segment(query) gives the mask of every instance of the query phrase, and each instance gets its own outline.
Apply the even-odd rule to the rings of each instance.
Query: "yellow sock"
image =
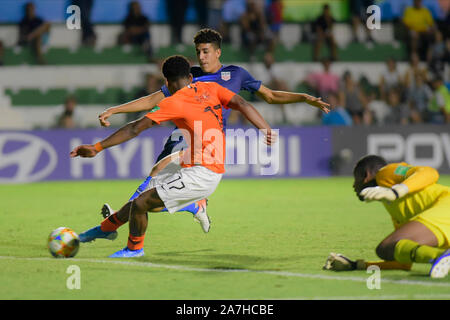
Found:
[[[395,260],[401,263],[410,263],[414,262],[421,263],[430,263],[446,250],[425,245],[420,245],[416,242],[411,240],[403,239],[398,241],[395,247],[394,256]]]

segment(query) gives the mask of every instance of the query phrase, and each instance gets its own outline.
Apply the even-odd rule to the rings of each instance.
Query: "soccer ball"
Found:
[[[50,252],[54,257],[59,258],[66,258],[73,257],[77,254],[79,247],[80,242],[79,237],[72,229],[65,227],[60,227],[51,232],[48,238],[48,248]]]

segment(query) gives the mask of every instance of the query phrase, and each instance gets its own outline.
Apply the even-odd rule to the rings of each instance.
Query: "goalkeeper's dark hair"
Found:
[[[368,155],[363,157],[357,162],[357,163],[354,168],[353,172],[354,176],[361,176],[365,177],[366,176],[366,172],[368,171],[373,174],[375,174],[383,167],[387,165],[387,163],[385,159],[379,156],[375,155]]]
[[[200,44],[209,43],[213,44],[216,48],[221,48],[222,41],[222,37],[219,32],[209,28],[206,28],[199,30],[194,37],[194,44],[196,45]]]
[[[188,60],[184,56],[178,55],[173,56],[169,57],[163,62],[162,69],[163,74],[165,78],[169,81],[175,81],[182,78],[188,78],[190,74],[190,64]]]

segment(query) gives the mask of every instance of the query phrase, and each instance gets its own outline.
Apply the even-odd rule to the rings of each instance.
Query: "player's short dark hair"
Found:
[[[190,74],[190,64],[188,60],[184,56],[178,55],[173,56],[169,57],[163,62],[162,69],[163,74],[165,78],[169,81],[175,81],[181,78],[188,78]]]
[[[221,48],[222,41],[222,37],[220,33],[212,29],[208,28],[204,28],[204,29],[199,30],[194,37],[194,44],[196,45],[200,44],[209,43],[213,44],[216,48]]]
[[[361,176],[365,177],[366,175],[366,171],[368,171],[374,174],[380,170],[383,167],[387,165],[387,163],[385,159],[379,156],[375,155],[369,155],[362,157],[357,163],[353,171],[354,176]]]

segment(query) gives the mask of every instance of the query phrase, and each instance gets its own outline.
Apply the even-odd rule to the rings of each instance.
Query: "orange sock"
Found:
[[[133,236],[130,234],[128,238],[128,242],[127,247],[131,250],[137,250],[142,249],[144,245],[144,241],[145,235],[141,236]]]
[[[120,226],[124,224],[124,222],[122,222],[117,218],[116,213],[115,213],[110,216],[102,221],[100,225],[101,230],[105,232],[109,232],[116,231]]]
[[[367,269],[369,266],[374,265],[378,266],[382,270],[404,270],[408,271],[411,270],[412,264],[402,263],[395,261],[380,261],[376,262],[365,262],[365,268]]]

